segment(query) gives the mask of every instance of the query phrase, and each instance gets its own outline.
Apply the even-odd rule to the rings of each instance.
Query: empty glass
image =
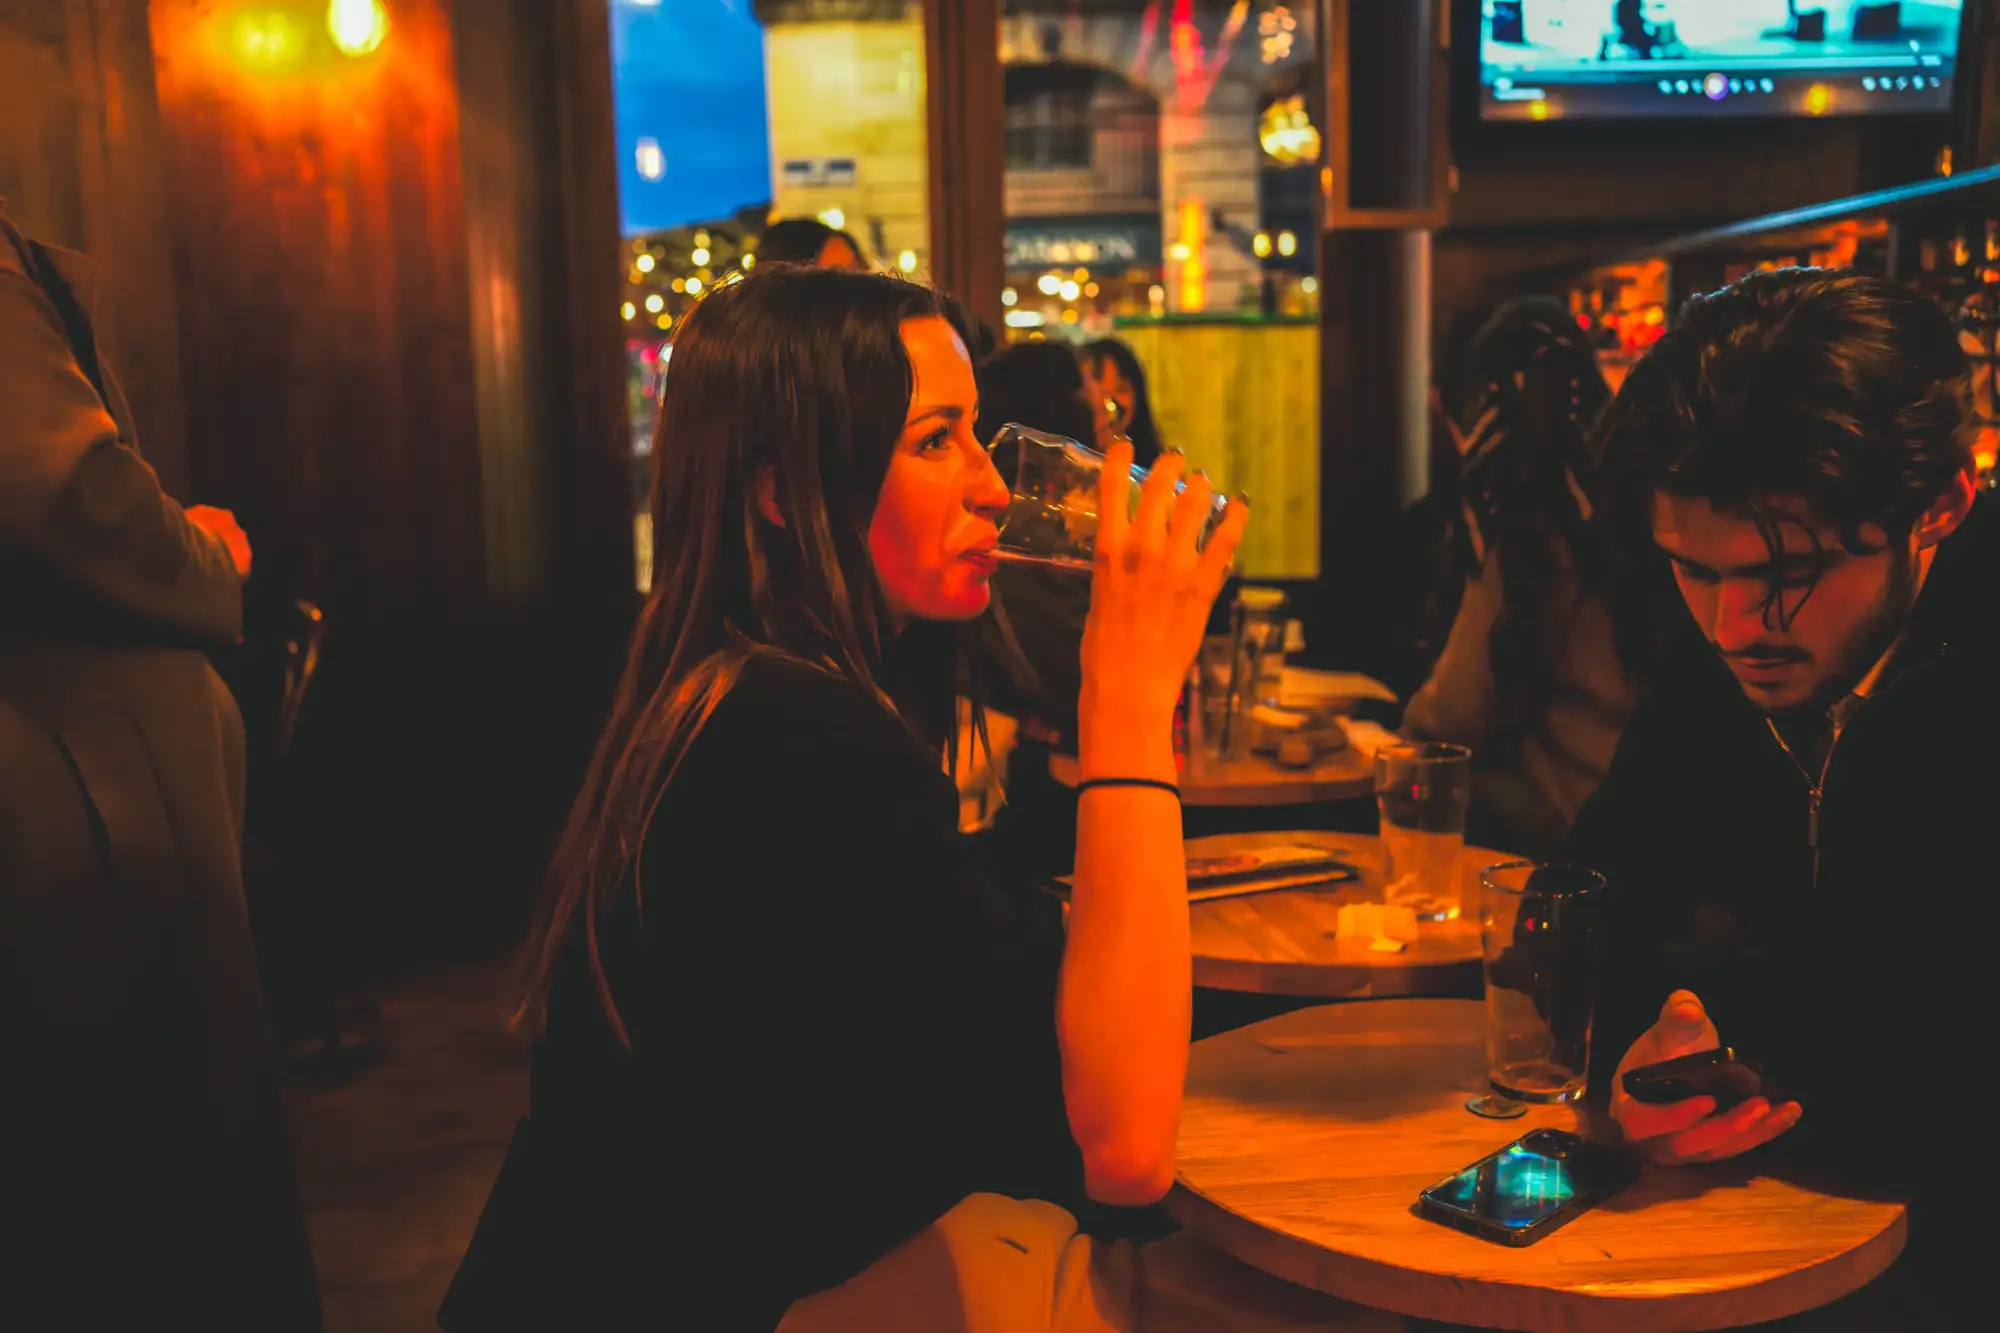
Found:
[[[1417,743],[1386,746],[1377,752],[1375,764],[1381,839],[1385,864],[1385,904],[1412,907],[1420,921],[1450,921],[1461,916],[1464,835],[1470,792],[1472,751],[1464,746],[1442,743]]]
[[[1008,422],[997,433],[990,449],[1003,474],[1013,464],[1013,499],[1002,521],[997,556],[1004,560],[1086,572],[1092,567],[1099,514],[1099,483],[1105,456],[1072,440]],[[1203,545],[1220,522],[1228,500],[1219,494],[1199,540]],[[1135,465],[1130,468],[1129,503],[1135,510],[1140,487],[1149,472]]]
[[[1585,1087],[1604,933],[1604,878],[1584,867],[1521,861],[1490,865],[1480,876],[1488,1082],[1497,1096],[1475,1098],[1467,1106],[1482,1115],[1508,1116],[1520,1113],[1519,1102],[1567,1102],[1580,1097]]]

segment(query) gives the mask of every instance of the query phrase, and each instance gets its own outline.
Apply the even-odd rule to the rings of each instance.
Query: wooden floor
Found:
[[[435,1333],[435,1312],[463,1253],[517,1119],[527,1104],[526,1051],[504,1028],[508,969],[493,965],[428,972],[379,994],[385,1057],[369,1071],[335,1086],[291,1085],[285,1094],[329,1333]]]

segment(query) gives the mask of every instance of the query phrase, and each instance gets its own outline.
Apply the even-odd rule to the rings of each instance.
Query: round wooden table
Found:
[[[1310,769],[1292,769],[1260,756],[1228,761],[1192,758],[1180,781],[1182,804],[1193,807],[1251,807],[1300,804],[1371,797],[1374,791],[1373,762],[1352,746],[1330,755]],[[1075,756],[1052,754],[1049,761],[1050,774],[1060,783],[1074,788],[1081,780],[1080,762]]]
[[[1367,940],[1337,938],[1338,911],[1342,904],[1383,901],[1382,848],[1376,836],[1320,832],[1227,834],[1187,841],[1189,855],[1220,855],[1272,845],[1327,846],[1362,871],[1360,879],[1316,889],[1284,890],[1200,902],[1190,905],[1194,984],[1215,989],[1312,998],[1376,998],[1419,995],[1480,996],[1482,951],[1477,914],[1480,870],[1512,857],[1480,848],[1467,848],[1463,860],[1463,915],[1459,921],[1419,925],[1419,939],[1398,954],[1371,950]]]
[[[1726,1328],[1784,1317],[1831,1303],[1872,1281],[1901,1253],[1907,1229],[1903,1205],[1846,1198],[1761,1174],[1740,1162],[1677,1169],[1647,1166],[1641,1181],[1529,1247],[1515,1249],[1477,1239],[1415,1216],[1412,1205],[1420,1192],[1536,1127],[1580,1128],[1575,1107],[1537,1107],[1515,1120],[1485,1120],[1463,1109],[1467,1097],[1483,1089],[1482,1010],[1477,1003],[1450,1000],[1399,1000],[1298,1010],[1194,1045],[1178,1144],[1178,1181],[1166,1208],[1202,1239],[1271,1275],[1351,1301],[1420,1318],[1540,1333],[1642,1333]]]

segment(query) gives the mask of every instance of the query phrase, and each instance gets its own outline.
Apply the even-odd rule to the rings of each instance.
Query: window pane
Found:
[[[1255,495],[1258,515],[1241,557],[1250,577],[1312,577],[1318,566],[1319,361],[1317,253],[1323,94],[1315,4],[1239,0],[1005,0],[1000,35],[1005,97],[1006,319],[1010,339],[1062,338],[1076,344],[1102,373],[1110,417],[1132,429],[1131,379],[1087,347],[1104,338],[1124,343],[1142,368],[1160,443],[1182,449],[1223,486]]]
[[[760,236],[774,220],[814,217],[845,234],[864,264],[919,273],[929,270],[924,36],[920,0],[610,0],[626,281],[620,312],[627,334],[640,583],[649,581],[651,534],[646,507],[651,433],[672,330],[704,292],[733,271],[754,265]]]

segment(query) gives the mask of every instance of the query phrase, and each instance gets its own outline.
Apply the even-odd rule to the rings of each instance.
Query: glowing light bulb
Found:
[[[630,321],[636,316],[636,308],[634,304],[628,301],[621,304],[621,316],[623,320]]]
[[[1001,294],[1001,301],[1003,306],[1012,307],[1018,303],[1018,293],[1013,287],[1006,287]]]
[[[1044,274],[1037,282],[1038,290],[1045,295],[1055,296],[1062,286],[1062,279],[1055,274]]]
[[[371,53],[380,47],[387,34],[389,23],[387,12],[380,0],[331,0],[327,14],[327,26],[335,45],[343,54],[357,58]]]
[[[1253,238],[1252,248],[1255,255],[1260,258],[1268,257],[1273,247],[1269,233],[1259,231]]]
[[[818,215],[819,220],[835,230],[845,229],[846,221],[844,212],[841,208],[835,207],[821,211]]]
[[[1288,230],[1280,233],[1277,238],[1277,248],[1280,255],[1285,256],[1295,255],[1297,248],[1297,236],[1292,232]]]
[[[704,284],[700,278],[689,278],[686,282],[686,293],[692,296],[698,296],[703,289]]]
[[[639,255],[635,262],[635,266],[640,273],[649,273],[653,271],[656,265],[655,258],[649,253]]]
[[[906,249],[898,254],[897,263],[899,270],[905,274],[913,273],[917,267],[918,258],[914,250]]]
[[[710,261],[711,255],[708,249],[699,246],[691,252],[690,259],[696,267],[706,266]]]
[[[1059,290],[1062,299],[1066,301],[1074,301],[1081,295],[1081,287],[1075,281],[1066,281],[1061,284]]]
[[[645,306],[649,313],[657,314],[663,310],[665,302],[663,297],[657,293],[646,296]]]

